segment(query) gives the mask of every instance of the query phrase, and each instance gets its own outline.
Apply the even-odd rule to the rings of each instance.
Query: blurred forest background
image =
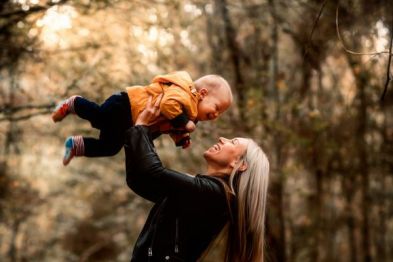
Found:
[[[204,74],[215,73],[228,79],[235,95],[234,106],[216,122],[198,123],[191,150],[176,149],[166,136],[156,141],[159,154],[167,167],[192,174],[204,173],[202,152],[220,137],[251,136],[262,145],[271,162],[266,248],[268,261],[393,261],[393,85],[387,79],[392,72],[389,68],[389,49],[393,32],[393,0],[290,0],[184,0],[1,0],[0,7],[0,261],[129,261],[133,247],[151,204],[131,192],[126,186],[123,152],[112,158],[74,159],[68,167],[62,167],[63,142],[67,136],[79,134],[95,136],[99,133],[84,121],[71,116],[56,126],[49,117],[55,103],[73,94],[83,95],[99,103],[113,93],[135,84],[148,84],[154,75],[182,69],[189,71],[194,79]],[[215,246],[204,261],[216,261]],[[389,87],[382,101],[386,83]]]

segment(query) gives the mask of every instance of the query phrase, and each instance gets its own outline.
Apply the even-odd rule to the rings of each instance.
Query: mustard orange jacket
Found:
[[[163,92],[163,96],[160,105],[160,112],[168,121],[157,123],[152,123],[158,125],[158,129],[163,133],[169,133],[177,145],[180,140],[186,136],[177,132],[172,132],[172,128],[182,128],[187,122],[189,120],[195,121],[198,113],[197,107],[200,100],[200,96],[194,86],[194,84],[189,74],[184,71],[178,71],[176,72],[164,75],[159,75],[153,78],[152,83],[146,86],[131,86],[126,88],[130,102],[133,122],[135,121],[141,112],[145,109],[149,96],[152,96],[152,103],[154,103],[159,95]]]

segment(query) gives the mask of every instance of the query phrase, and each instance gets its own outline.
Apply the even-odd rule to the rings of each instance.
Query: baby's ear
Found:
[[[208,96],[208,90],[205,88],[201,88],[199,91],[199,93],[201,97],[202,98],[204,98],[207,94]]]

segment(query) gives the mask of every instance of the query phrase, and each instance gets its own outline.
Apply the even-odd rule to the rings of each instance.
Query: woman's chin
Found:
[[[212,155],[212,151],[211,153],[210,149],[206,150],[203,154],[203,156],[205,159],[209,159],[209,156]]]
[[[212,147],[208,149],[203,153],[204,158],[207,159],[211,158],[211,156],[216,154],[220,151],[218,150],[213,147]]]

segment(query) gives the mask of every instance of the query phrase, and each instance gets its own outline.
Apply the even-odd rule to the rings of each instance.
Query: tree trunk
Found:
[[[388,160],[390,159],[386,156],[390,156],[393,155],[393,132],[387,131],[393,127],[391,126],[389,127],[388,119],[393,119],[393,109],[393,105],[389,105],[382,108],[384,115],[384,121],[381,132],[384,143],[383,144],[381,150],[382,161],[381,162],[381,173],[379,177],[380,191],[379,195],[382,197],[377,201],[378,207],[378,233],[376,237],[376,261],[385,261],[388,256],[387,251],[387,236],[386,232],[388,232],[387,226],[388,202],[388,193],[386,188],[386,184],[388,183],[388,173],[393,174],[393,162]]]
[[[246,106],[246,88],[243,75],[241,71],[241,51],[236,40],[236,34],[235,29],[232,22],[229,14],[226,0],[216,0],[215,3],[217,7],[221,14],[223,20],[226,39],[226,43],[229,51],[231,61],[233,66],[235,83],[234,84],[234,89],[236,90],[239,113],[240,122],[244,128],[244,130],[248,130],[246,119],[246,115],[245,113],[247,109]]]
[[[14,220],[12,226],[12,233],[11,237],[10,246],[8,253],[8,257],[9,257],[11,262],[16,262],[17,260],[17,256],[16,239],[19,232],[20,225],[20,221],[18,220]]]
[[[354,202],[353,198],[355,193],[355,189],[356,185],[354,185],[356,182],[355,176],[351,173],[343,174],[342,181],[342,186],[344,193],[345,204],[344,215],[346,223],[348,230],[348,243],[350,252],[349,256],[349,261],[354,262],[358,262],[358,252],[356,242],[356,238],[355,231],[356,227],[355,222],[355,216],[354,218],[355,211],[353,207],[353,202]]]
[[[286,261],[285,248],[284,214],[283,209],[283,185],[281,181],[282,174],[278,174],[279,178],[275,181],[272,181],[269,189],[269,193],[271,197],[268,207],[267,219],[266,224],[267,225],[266,236],[267,241],[266,248],[267,254],[266,261],[273,262],[282,262]]]
[[[362,210],[362,234],[363,236],[362,247],[364,254],[364,262],[371,262],[371,248],[369,229],[369,214],[371,203],[369,193],[369,169],[367,153],[367,141],[365,140],[366,130],[367,114],[366,112],[367,108],[366,99],[365,88],[367,84],[368,80],[361,77],[359,89],[360,100],[359,107],[359,125],[357,133],[357,139],[359,151],[360,169],[361,180],[362,202],[361,208]]]
[[[368,72],[362,66],[360,61],[355,61],[355,58],[350,57],[352,69],[356,67],[361,68],[359,72],[353,71],[356,81],[358,91],[358,95],[356,99],[357,103],[357,119],[358,123],[356,133],[356,148],[358,152],[358,159],[359,161],[358,172],[360,176],[361,204],[361,214],[362,222],[361,226],[362,240],[361,244],[363,255],[363,261],[370,262],[372,258],[371,255],[371,248],[369,228],[369,215],[371,204],[369,193],[369,185],[370,181],[369,174],[369,167],[367,153],[367,142],[365,138],[367,130],[367,101],[365,88],[368,86],[370,77]]]
[[[220,75],[224,73],[223,66],[223,62],[222,47],[224,44],[221,33],[214,20],[217,15],[219,15],[216,9],[213,12],[213,14],[209,14],[206,9],[206,4],[202,8],[204,16],[206,17],[206,35],[207,41],[211,51],[211,71],[215,72]]]
[[[286,248],[284,210],[284,178],[282,170],[285,160],[284,162],[282,151],[283,147],[282,134],[276,130],[272,130],[275,134],[275,138],[274,150],[278,176],[272,180],[270,191],[272,202],[271,206],[276,208],[269,209],[270,215],[273,219],[270,220],[268,226],[272,229],[269,233],[268,240],[269,238],[269,251],[272,261],[277,261],[279,262],[286,261]],[[275,6],[273,1],[269,0],[269,6],[273,23],[271,34],[272,40],[270,52],[271,53],[269,71],[269,91],[273,96],[275,102],[274,113],[273,117],[276,121],[280,121],[281,117],[281,103],[279,97],[278,90],[276,86],[277,82],[278,66],[278,31],[275,12]]]

